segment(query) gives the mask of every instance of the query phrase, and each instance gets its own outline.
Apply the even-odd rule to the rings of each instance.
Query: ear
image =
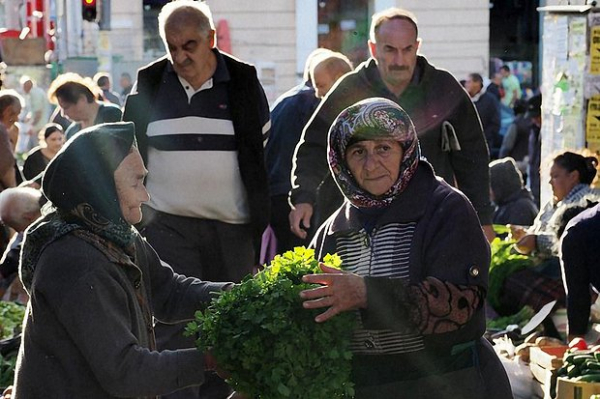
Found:
[[[369,39],[368,44],[369,49],[371,56],[371,57],[376,58],[377,53],[376,50],[376,43],[375,43],[370,40]]]
[[[417,37],[416,44],[416,49],[414,50],[418,51],[419,50],[422,43],[422,39],[419,37],[418,39]]]
[[[569,173],[569,177],[570,181],[574,183],[574,185],[580,183],[581,181],[581,177],[579,171],[575,170],[574,170],[570,172]]]
[[[208,36],[209,42],[210,47],[212,48],[216,47],[217,44],[216,39],[216,31],[212,29],[211,29]]]

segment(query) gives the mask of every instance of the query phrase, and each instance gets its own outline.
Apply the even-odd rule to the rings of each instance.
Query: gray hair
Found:
[[[370,32],[370,40],[373,44],[377,42],[376,37],[378,33],[380,26],[385,22],[396,19],[405,20],[411,23],[415,30],[415,38],[418,39],[418,29],[416,16],[411,12],[401,8],[392,7],[375,14],[372,17]]]
[[[209,7],[205,2],[189,0],[176,0],[166,4],[161,10],[158,16],[159,32],[160,36],[167,47],[167,43],[165,29],[171,18],[176,19],[178,25],[190,26],[197,26],[200,32],[208,34],[211,30],[215,30],[212,14]]]
[[[23,97],[16,91],[11,89],[5,89],[0,91],[0,115],[6,109],[11,106],[17,105],[17,104],[24,108],[25,102]]]

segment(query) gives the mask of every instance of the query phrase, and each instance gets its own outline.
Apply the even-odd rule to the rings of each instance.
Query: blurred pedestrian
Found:
[[[102,95],[105,101],[121,106],[121,102],[120,98],[118,94],[112,91],[112,86],[109,74],[104,72],[99,72],[94,76],[94,80],[99,88],[102,90]]]
[[[132,79],[130,74],[124,71],[121,75],[120,79],[119,84],[121,88],[121,100],[122,104],[125,104],[127,97],[131,92],[133,87]]]
[[[109,122],[116,122],[120,120],[122,113],[120,108],[116,105],[98,100],[96,94],[99,89],[95,85],[90,79],[84,79],[80,75],[73,73],[67,73],[57,77],[51,84],[47,94],[52,103],[58,103],[64,116],[68,117],[72,122],[65,132],[67,141],[82,129],[99,124]]]
[[[21,154],[26,153],[38,145],[38,134],[43,127],[48,122],[49,116],[50,106],[48,102],[46,93],[42,88],[38,87],[35,81],[28,76],[24,75],[20,80],[21,85],[25,102],[24,113],[25,111],[24,123],[24,127],[19,133],[19,141],[17,145],[16,153]]]
[[[539,211],[534,201],[531,193],[524,185],[522,176],[513,158],[507,157],[490,162],[491,197],[496,207],[494,214],[493,223],[503,225],[511,224],[515,225],[528,226],[532,225],[535,218]]]
[[[465,87],[471,99],[475,105],[480,119],[488,146],[491,159],[497,159],[501,143],[501,139],[499,134],[500,124],[500,105],[496,98],[491,94],[487,92],[483,85],[483,79],[481,75],[477,73],[471,73],[466,80]]]
[[[265,147],[265,160],[268,176],[271,207],[270,225],[273,230],[277,242],[276,252],[280,254],[297,246],[308,245],[308,241],[300,239],[290,231],[288,218],[291,208],[288,199],[289,192],[291,188],[290,179],[292,164],[293,152],[299,140],[303,129],[319,102],[314,89],[310,72],[312,62],[316,56],[331,50],[320,48],[310,53],[305,62],[303,77],[303,82],[278,97],[271,109],[271,130],[269,139]]]
[[[518,78],[512,73],[510,68],[508,65],[504,65],[500,68],[500,72],[502,76],[502,86],[504,90],[504,95],[501,100],[503,104],[510,108],[513,108],[516,101],[521,98],[522,94],[520,82]]]
[[[65,133],[60,125],[54,123],[50,123],[46,125],[42,131],[43,137],[39,146],[30,151],[23,165],[23,174],[26,180],[32,180],[45,170],[46,166],[62,147],[65,142]]]

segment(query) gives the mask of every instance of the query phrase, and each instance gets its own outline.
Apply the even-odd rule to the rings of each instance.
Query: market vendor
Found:
[[[318,288],[301,292],[305,308],[325,308],[315,319],[323,323],[340,312],[358,310],[360,315],[352,340],[353,374],[357,399],[402,398],[512,398],[511,389],[504,369],[490,344],[482,337],[485,331],[484,303],[490,258],[489,247],[473,207],[464,195],[436,177],[429,163],[421,159],[415,128],[407,114],[394,102],[381,98],[371,98],[348,107],[337,117],[329,132],[329,167],[347,201],[319,230],[312,244],[320,260],[325,254],[337,252],[342,258],[343,272],[322,266],[325,274],[305,275],[303,281],[322,285]]]
[[[134,125],[128,122],[94,126],[79,133],[64,147],[48,165],[42,184],[43,192],[52,207],[45,208],[42,217],[32,224],[25,233],[19,274],[30,297],[16,369],[15,398],[88,398],[147,397],[163,394],[203,382],[205,369],[214,367],[213,360],[196,349],[156,352],[153,331],[153,317],[166,322],[189,319],[210,300],[213,293],[229,287],[231,283],[210,283],[176,274],[160,260],[154,251],[133,226],[141,220],[140,206],[149,199],[143,183],[146,171],[134,140]]]

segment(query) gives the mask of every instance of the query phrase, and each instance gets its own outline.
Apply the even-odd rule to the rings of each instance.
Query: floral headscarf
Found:
[[[384,98],[371,98],[359,102],[347,108],[340,113],[330,128],[328,148],[329,160],[329,166],[338,186],[346,198],[355,206],[359,208],[382,208],[388,206],[407,186],[416,170],[420,156],[420,150],[416,133],[413,123],[408,115],[399,105],[392,101]],[[378,139],[390,139],[398,141],[404,153],[400,166],[400,171],[398,179],[387,192],[380,196],[376,196],[361,188],[350,171],[345,156],[349,143]]]

